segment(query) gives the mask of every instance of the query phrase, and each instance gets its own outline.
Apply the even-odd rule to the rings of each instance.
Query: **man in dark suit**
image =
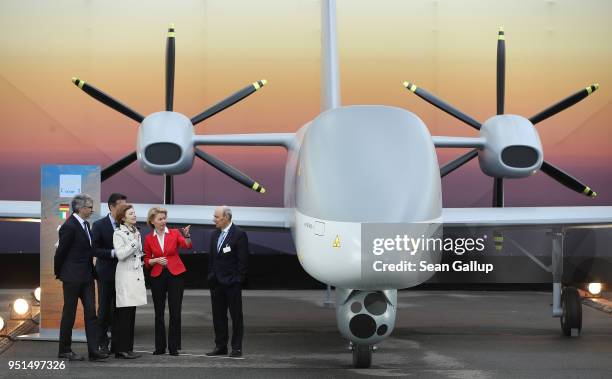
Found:
[[[76,313],[78,299],[81,299],[84,312],[85,327],[89,356],[89,360],[94,361],[108,358],[108,355],[98,351],[97,340],[97,321],[95,307],[93,249],[90,228],[87,220],[92,214],[94,201],[89,195],[79,194],[72,199],[71,205],[73,213],[60,228],[58,245],[54,258],[54,275],[63,282],[63,292],[64,302],[60,326],[59,347],[58,358],[66,358],[71,361],[84,359],[71,350],[72,334]]]
[[[214,220],[217,230],[213,233],[209,253],[208,281],[210,286],[213,315],[213,322],[215,333],[215,349],[206,355],[210,356],[227,355],[228,327],[227,313],[228,309],[232,319],[232,336],[231,343],[232,351],[229,357],[238,358],[242,356],[243,323],[241,288],[246,278],[248,259],[248,239],[246,233],[232,223],[232,210],[226,206],[217,207],[214,213]]]
[[[101,352],[108,354],[114,349],[115,341],[114,334],[112,334],[111,347],[109,351],[109,339],[107,333],[113,322],[113,317],[115,306],[115,271],[118,260],[117,260],[113,246],[113,238],[114,232],[118,227],[116,220],[116,212],[118,204],[127,203],[127,197],[119,193],[112,193],[108,199],[108,207],[110,211],[108,215],[94,222],[92,229],[92,238],[94,249],[94,255],[97,257],[95,267],[97,275],[98,287],[98,317],[99,329],[98,344]]]

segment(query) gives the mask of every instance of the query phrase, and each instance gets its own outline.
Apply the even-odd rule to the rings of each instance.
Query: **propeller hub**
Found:
[[[175,112],[164,111],[151,114],[144,119],[139,129],[137,146],[138,158],[142,168],[148,173],[160,175],[173,175],[185,173],[191,169],[194,156],[193,145],[194,129],[190,119],[182,114]]]
[[[482,171],[491,177],[520,178],[532,175],[539,169],[543,161],[543,151],[539,135],[531,122],[522,116],[514,115],[498,115],[490,118],[481,126],[480,133],[487,141],[486,146],[479,154],[479,160]]]

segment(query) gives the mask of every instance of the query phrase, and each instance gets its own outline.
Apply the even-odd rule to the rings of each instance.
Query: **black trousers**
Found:
[[[114,324],[113,336],[115,336],[115,352],[129,352],[133,351],[134,339],[134,331],[136,306],[132,307],[116,307],[114,316],[116,320]]]
[[[95,307],[95,299],[94,280],[86,282],[63,282],[63,292],[64,302],[61,321],[60,324],[59,353],[66,353],[71,351],[72,335],[72,330],[74,326],[78,301],[80,298],[84,312],[84,319],[86,336],[89,354],[97,351],[98,325]]]
[[[242,342],[244,330],[243,319],[241,293],[241,286],[239,282],[231,285],[216,284],[211,290],[211,296],[213,316],[213,322],[215,333],[215,346],[222,349],[227,349],[228,337],[228,321],[227,314],[228,308],[232,321],[232,333],[231,346],[233,350],[242,350]]]
[[[107,333],[113,323],[113,316],[115,309],[115,281],[108,281],[98,280],[98,321],[99,327],[98,346],[108,347],[110,341],[111,343],[111,350],[113,350],[116,343],[115,337],[116,333],[111,332],[111,342],[109,339]]]
[[[181,314],[184,285],[184,281],[183,274],[175,276],[164,267],[161,274],[157,277],[151,277],[151,287],[155,313],[155,351],[166,351],[166,345],[165,312],[166,295],[168,299],[169,315],[168,348],[171,352],[181,350]]]

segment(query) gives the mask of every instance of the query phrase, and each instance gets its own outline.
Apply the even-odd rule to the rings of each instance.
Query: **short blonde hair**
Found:
[[[154,224],[153,226],[152,221],[158,214],[164,214],[167,218],[167,213],[168,213],[166,209],[161,207],[153,207],[148,211],[147,220],[147,224],[152,228],[154,228]]]

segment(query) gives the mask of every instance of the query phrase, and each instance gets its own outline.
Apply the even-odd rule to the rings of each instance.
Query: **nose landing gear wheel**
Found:
[[[581,298],[576,288],[570,287],[563,288],[561,299],[562,313],[560,320],[563,335],[568,336],[579,336],[581,331],[582,323],[582,317]]]
[[[372,350],[373,350],[371,345],[364,345],[354,344],[352,348],[353,358],[353,364],[355,368],[368,368],[371,366],[372,358]]]

